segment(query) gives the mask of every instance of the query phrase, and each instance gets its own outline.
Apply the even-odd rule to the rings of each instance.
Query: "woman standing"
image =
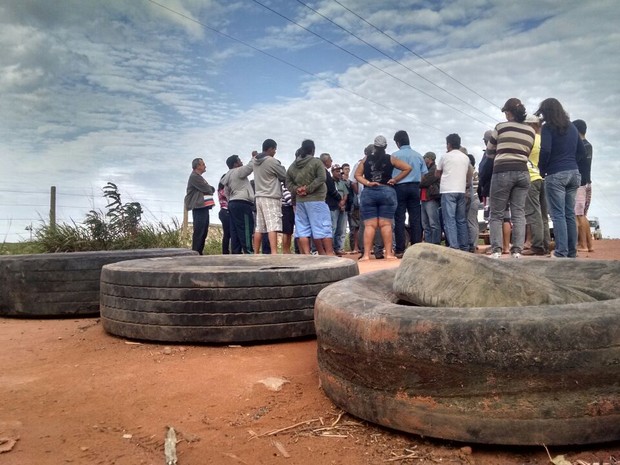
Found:
[[[507,121],[498,124],[492,132],[487,145],[487,157],[493,161],[493,173],[491,178],[490,197],[490,236],[492,251],[492,258],[500,258],[503,251],[504,238],[503,233],[504,213],[509,206],[512,220],[512,241],[511,254],[513,258],[520,258],[524,243],[526,225],[524,208],[530,185],[530,179],[527,164],[529,155],[534,143],[535,133],[531,127],[524,123],[526,115],[526,109],[518,98],[510,98],[502,108]]]
[[[579,136],[577,129],[571,122],[560,102],[554,98],[548,98],[543,101],[535,114],[542,117],[541,142],[539,165],[540,174],[544,179],[544,185],[549,212],[553,221],[555,242],[554,257],[575,258],[577,254],[577,229],[574,210],[576,193],[581,181],[578,165],[586,155],[583,143]]]
[[[355,179],[364,186],[360,201],[360,211],[364,226],[364,253],[359,261],[365,261],[370,259],[369,255],[372,247],[376,229],[379,228],[385,249],[385,259],[396,259],[392,247],[392,225],[397,204],[397,199],[394,185],[408,175],[412,168],[406,163],[386,153],[387,142],[384,136],[380,135],[374,139],[374,150],[372,154],[365,157],[359,164],[355,173]],[[401,171],[396,177],[392,178],[393,167]]]

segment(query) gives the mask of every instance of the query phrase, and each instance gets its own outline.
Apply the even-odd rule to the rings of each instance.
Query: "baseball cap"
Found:
[[[332,171],[340,170],[342,169],[340,165],[336,164],[333,164],[331,168]]]
[[[387,147],[387,141],[385,137],[381,135],[378,135],[374,140],[374,146],[381,147]]]
[[[540,118],[537,116],[532,114],[528,114],[525,119],[524,121],[525,123],[534,124],[540,124]]]

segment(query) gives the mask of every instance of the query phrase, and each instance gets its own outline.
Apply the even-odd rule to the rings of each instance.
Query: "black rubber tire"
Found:
[[[287,255],[217,255],[128,261],[105,266],[101,275],[101,316],[104,329],[114,335],[130,338],[164,342],[225,343],[273,340],[315,335],[313,313],[316,295],[329,284],[358,274],[357,262],[336,257]]]
[[[161,249],[123,250],[5,256],[0,257],[0,315],[18,317],[45,317],[90,316],[99,314],[99,294],[101,270],[104,265],[120,261],[151,257],[184,256],[197,255],[193,250],[169,248]]]
[[[435,308],[400,305],[391,289],[396,269],[366,274],[331,285],[319,293],[314,307],[318,346],[319,373],[323,390],[338,406],[359,417],[391,428],[438,438],[479,443],[526,445],[559,445],[596,443],[617,440],[620,435],[620,261],[550,260],[513,260],[515,273],[543,273],[552,280],[584,291],[601,300],[589,303],[517,308]]]

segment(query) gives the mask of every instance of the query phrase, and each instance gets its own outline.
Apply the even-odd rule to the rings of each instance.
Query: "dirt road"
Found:
[[[392,463],[506,465],[551,463],[544,447],[518,448],[482,446],[429,439],[392,431],[365,423],[338,410],[321,391],[317,374],[316,341],[312,339],[248,346],[161,345],[124,340],[106,334],[97,318],[54,320],[27,320],[2,318],[0,324],[0,448],[0,465],[63,464],[163,464],[166,427],[173,426],[177,433],[178,465],[227,464],[337,464],[350,465]],[[549,451],[553,457],[563,453],[570,463],[619,463],[620,442],[610,444],[574,448],[554,447]],[[620,240],[595,241],[596,251],[584,258],[620,259]],[[394,266],[399,262],[372,261],[360,265],[362,272]]]

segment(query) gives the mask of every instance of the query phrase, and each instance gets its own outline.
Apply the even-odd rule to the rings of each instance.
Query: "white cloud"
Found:
[[[617,123],[620,113],[618,9],[613,1],[589,2],[499,2],[467,0],[449,2],[411,1],[406,9],[397,0],[374,4],[360,0],[346,0],[345,4],[496,105],[484,100],[403,49],[331,1],[322,1],[312,6],[476,108],[468,106],[395,63],[380,56],[300,5],[286,11],[306,26],[367,57],[375,65],[460,110],[453,109],[326,45],[252,3],[219,4],[197,0],[161,0],[165,5],[195,20],[191,22],[151,3],[68,1],[51,8],[49,2],[31,0],[0,7],[0,129],[0,184],[4,190],[41,190],[44,205],[50,184],[97,195],[106,181],[114,181],[125,194],[163,217],[182,215],[181,204],[192,157],[203,156],[207,162],[207,179],[214,185],[225,170],[225,159],[234,152],[246,159],[268,136],[279,141],[278,156],[286,166],[304,138],[314,138],[319,152],[328,151],[338,163],[354,163],[377,134],[383,134],[390,142],[395,131],[406,128],[417,151],[443,153],[446,134],[458,131],[468,149],[480,159],[483,132],[503,116],[498,109],[508,97],[518,96],[532,112],[545,97],[554,96],[564,104],[571,117],[585,119],[589,126],[588,136],[594,146],[594,186],[593,215],[600,217],[604,234],[611,231],[620,238],[619,195],[615,186],[620,168],[614,144],[620,137]],[[360,98],[344,90],[301,73],[205,30],[196,21],[207,24],[284,58],[366,98]],[[3,204],[23,204],[23,194],[8,200],[0,196],[0,220],[22,216],[25,208],[10,209]],[[83,200],[87,212],[93,198],[85,194]],[[84,216],[75,208],[75,220]],[[292,97],[282,97],[284,87]],[[0,221],[0,234],[7,223]]]

